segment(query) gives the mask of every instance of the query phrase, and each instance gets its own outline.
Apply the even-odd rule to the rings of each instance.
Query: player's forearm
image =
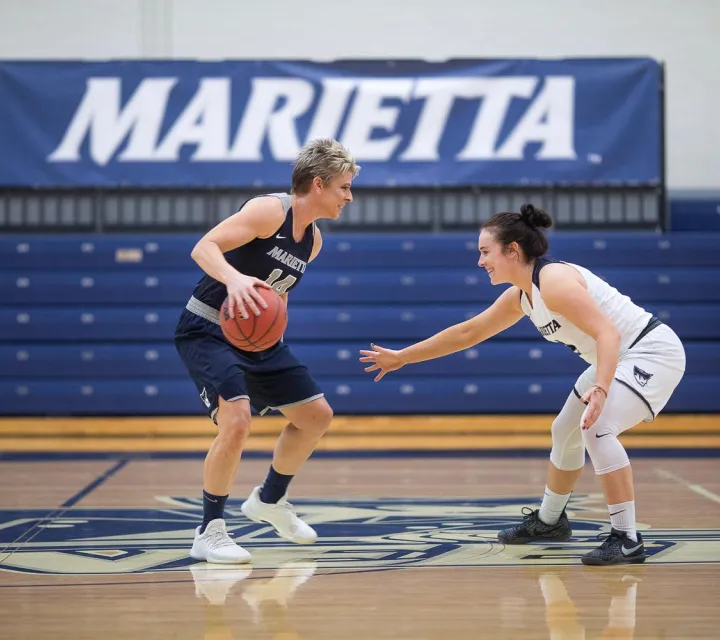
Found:
[[[229,280],[238,275],[238,271],[231,266],[226,260],[219,246],[215,243],[211,241],[199,241],[191,253],[192,259],[209,275],[213,278],[227,285]]]
[[[463,350],[476,344],[474,337],[464,322],[450,327],[425,340],[400,350],[400,355],[404,364],[410,364],[438,358]]]
[[[597,363],[597,368],[596,383],[608,391],[613,380],[617,366],[619,357],[620,339],[620,333],[613,327],[597,336],[596,343],[596,347],[598,356]]]

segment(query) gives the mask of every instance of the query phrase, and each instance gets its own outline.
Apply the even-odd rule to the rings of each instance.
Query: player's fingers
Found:
[[[234,299],[232,296],[229,296],[227,302],[227,312],[229,317],[233,319],[234,319],[236,311],[236,307]]]
[[[231,300],[234,304],[234,312],[236,317],[238,316],[244,319],[248,318],[248,315],[241,295],[237,294],[232,297]]]
[[[380,355],[378,353],[374,351],[364,350],[360,350],[359,353],[367,358],[374,358],[378,355]]]
[[[591,428],[596,421],[599,414],[597,406],[593,405],[590,405],[588,410],[585,424],[585,428],[587,429]]]
[[[380,368],[380,365],[376,364],[373,365],[368,367],[364,367],[364,371],[369,372],[374,371]]]
[[[582,430],[586,430],[588,428],[587,424],[589,418],[590,408],[589,406],[585,408],[581,417],[580,424]]]
[[[238,316],[245,320],[248,316],[248,314],[243,301],[242,297],[238,295],[238,296],[234,298],[235,306],[235,316]]]
[[[243,301],[248,310],[256,316],[260,314],[260,312],[253,298],[250,294],[245,294],[243,297]]]
[[[267,309],[268,307],[267,303],[257,289],[253,287],[250,291],[249,294],[253,300],[257,302],[263,309]]]
[[[365,357],[359,358],[359,361],[362,362],[375,362],[375,358],[371,356],[369,356]]]
[[[382,371],[374,378],[374,382],[377,382],[381,380],[387,372],[386,371]]]

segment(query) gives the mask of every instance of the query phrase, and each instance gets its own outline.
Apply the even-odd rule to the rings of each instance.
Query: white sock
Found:
[[[611,520],[611,525],[614,529],[625,532],[633,541],[637,541],[637,536],[635,514],[635,507],[634,500],[626,502],[612,505],[608,505],[609,512]]]
[[[570,498],[570,493],[562,495],[552,491],[546,487],[539,513],[539,517],[542,522],[548,525],[553,525],[557,523]]]

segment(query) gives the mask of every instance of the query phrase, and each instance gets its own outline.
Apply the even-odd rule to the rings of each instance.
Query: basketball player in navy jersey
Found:
[[[308,370],[282,341],[263,352],[244,352],[231,345],[221,333],[218,310],[227,296],[230,316],[260,314],[266,305],[257,289],[264,287],[275,289],[287,303],[288,295],[299,284],[309,263],[319,254],[323,239],[314,221],[322,218],[337,219],[347,203],[352,202],[351,184],[359,169],[349,152],[335,140],[319,139],[309,143],[300,151],[292,172],[292,194],[271,194],[250,199],[239,211],[213,228],[198,242],[190,255],[207,274],[199,281],[180,318],[175,333],[175,344],[218,431],[204,464],[203,523],[197,528],[191,554],[194,559],[217,563],[241,563],[250,561],[250,554],[230,539],[224,519],[224,506],[237,471],[243,447],[250,430],[251,404],[260,412],[278,408],[289,421],[278,439],[269,471],[262,485],[255,488],[240,509],[250,520],[271,524],[281,537],[300,544],[316,542],[316,532],[296,515],[286,496],[289,483],[327,430],[334,414]]]
[[[451,327],[426,340],[397,351],[372,345],[372,350],[362,350],[360,361],[370,363],[365,371],[378,371],[375,381],[407,364],[438,358],[471,347],[516,324],[522,317],[527,315],[546,339],[569,347],[591,366],[578,379],[562,410],[552,424],[552,447],[545,493],[539,510],[527,510],[523,523],[500,532],[499,540],[506,544],[522,544],[535,541],[565,541],[573,534],[565,511],[572,490],[583,469],[586,449],[604,490],[611,521],[611,532],[601,546],[582,557],[583,564],[602,565],[643,562],[646,557],[642,536],[637,532],[632,472],[627,454],[617,436],[641,422],[650,421],[663,409],[685,372],[685,353],[679,338],[671,329],[584,267],[543,258],[549,247],[543,229],[552,226],[549,214],[525,204],[519,213],[497,213],[483,227],[479,237],[480,267],[486,269],[492,284],[512,284],[486,311],[467,321]]]

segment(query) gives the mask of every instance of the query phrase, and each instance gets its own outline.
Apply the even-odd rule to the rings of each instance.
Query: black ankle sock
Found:
[[[203,521],[200,533],[203,534],[210,521],[217,519],[222,519],[224,516],[224,509],[228,496],[218,496],[208,493],[203,490]]]
[[[264,481],[260,491],[260,500],[267,504],[276,504],[286,493],[290,482],[294,476],[280,474],[271,466],[268,475]]]

